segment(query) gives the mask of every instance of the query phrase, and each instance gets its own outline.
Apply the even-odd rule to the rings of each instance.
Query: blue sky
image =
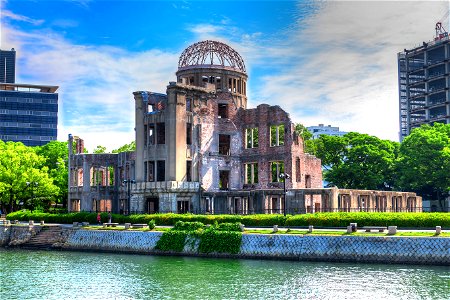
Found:
[[[229,44],[243,56],[249,75],[249,108],[264,103],[279,105],[289,112],[293,121],[307,125],[328,124],[339,126],[341,130],[368,133],[385,139],[398,140],[398,98],[396,53],[432,39],[434,34],[434,24],[444,16],[449,8],[449,1],[171,1],[96,1],[86,0],[48,1],[0,0],[1,49],[17,49],[17,62],[16,81],[22,83],[59,85],[60,104],[58,140],[66,140],[68,132],[81,137],[90,151],[98,145],[103,145],[112,150],[134,139],[134,108],[132,92],[138,90],[164,92],[168,82],[174,80],[179,54],[191,44],[206,39],[218,40]],[[448,29],[448,17],[444,20],[444,27]]]

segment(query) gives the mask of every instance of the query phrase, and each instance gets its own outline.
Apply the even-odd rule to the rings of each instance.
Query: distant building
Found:
[[[0,83],[0,140],[7,141],[21,142],[28,146],[40,146],[57,139],[58,107],[58,101],[57,86],[48,86],[24,84],[16,84]]]
[[[16,52],[13,47],[10,51],[0,50],[0,83],[15,83],[15,66],[16,56]]]
[[[410,133],[412,129],[419,127],[423,124],[443,123],[447,125],[450,121],[450,110],[449,75],[450,65],[449,61],[450,57],[450,41],[447,32],[443,29],[441,23],[436,23],[436,36],[434,40],[429,42],[424,42],[419,46],[410,50],[405,49],[397,55],[398,61],[399,103],[399,120],[400,128],[399,137],[400,141]]]
[[[313,134],[312,139],[317,139],[321,135],[340,136],[347,134],[347,132],[339,131],[339,127],[333,127],[330,125],[324,126],[324,124],[320,124],[317,126],[310,126],[306,128]]]
[[[11,51],[6,51],[0,50],[1,57],[0,64],[0,140],[6,141],[21,142],[28,146],[40,146],[57,139],[58,107],[58,95],[56,92],[58,86],[39,85],[29,84],[15,84],[15,63],[16,53],[13,48]]]

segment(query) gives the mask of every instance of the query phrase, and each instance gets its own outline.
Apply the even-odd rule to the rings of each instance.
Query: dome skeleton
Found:
[[[239,53],[227,45],[223,43],[216,41],[207,40],[193,44],[184,50],[179,59],[178,65],[179,69],[190,66],[207,65],[209,60],[209,65],[211,65],[230,67],[242,72],[246,73],[245,65],[243,60]]]

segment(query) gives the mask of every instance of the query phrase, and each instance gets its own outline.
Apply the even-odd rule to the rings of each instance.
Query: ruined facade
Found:
[[[143,91],[134,91],[135,114],[136,151],[117,154],[83,154],[79,140],[75,155],[70,148],[69,206],[71,210],[106,211],[121,213],[191,212],[196,213],[301,213],[319,211],[350,211],[363,208],[368,210],[370,205],[376,205],[376,209],[382,211],[394,197],[401,197],[399,201],[404,207],[414,199],[415,207],[421,206],[419,197],[405,193],[390,194],[374,191],[352,191],[322,188],[322,173],[320,159],[304,152],[303,141],[296,133],[289,114],[279,107],[263,104],[251,109],[247,108],[247,75],[244,62],[238,53],[222,42],[204,41],[190,46],[181,55],[175,82],[170,82],[165,94]]]
[[[244,63],[240,55],[228,46],[219,42],[205,41],[193,45],[186,49],[180,57],[176,81],[169,84],[166,95],[143,91],[135,91],[136,123],[136,183],[133,187],[132,210],[149,212],[162,211],[183,212],[187,211],[208,212],[244,212],[283,210],[280,191],[284,188],[280,173],[292,174],[291,180],[287,180],[285,188],[321,187],[322,183],[320,160],[303,152],[303,144],[301,138],[295,134],[293,124],[288,114],[278,106],[261,105],[253,109],[247,109],[247,76]]]
[[[134,176],[134,172],[135,152],[124,152],[117,154],[85,154],[83,140],[69,135],[69,196],[68,207],[69,211],[87,211],[106,212],[127,213],[131,210],[128,205],[129,189],[128,180]]]

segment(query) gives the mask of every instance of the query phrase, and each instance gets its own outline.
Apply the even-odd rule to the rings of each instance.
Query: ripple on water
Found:
[[[1,280],[0,299],[335,299],[447,299],[450,292],[449,280],[450,276],[448,267],[360,264],[318,263],[277,261],[163,257],[98,253],[12,250],[0,250],[0,260]]]

